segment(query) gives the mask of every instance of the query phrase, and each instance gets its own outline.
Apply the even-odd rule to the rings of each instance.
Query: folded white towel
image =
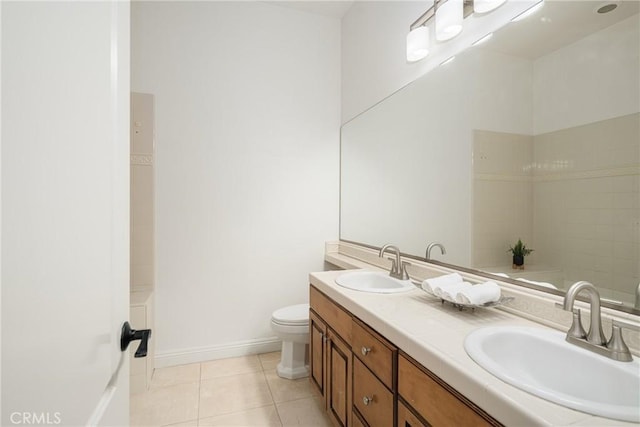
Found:
[[[484,283],[469,287],[461,290],[457,293],[456,300],[458,303],[465,304],[481,305],[490,302],[499,301],[501,294],[500,287],[495,282],[489,281]]]
[[[441,297],[446,300],[452,302],[456,301],[456,297],[461,290],[472,287],[472,284],[467,282],[460,283],[452,284],[441,288]]]
[[[530,280],[522,278],[519,278],[515,280],[521,281],[527,283],[536,285],[552,289],[556,289],[558,288],[554,285],[550,283],[546,282],[542,282]]]
[[[441,276],[435,278],[427,279],[422,282],[422,288],[426,291],[435,295],[440,296],[440,287],[444,285],[451,284],[462,283],[463,279],[461,275],[457,273],[452,273]]]

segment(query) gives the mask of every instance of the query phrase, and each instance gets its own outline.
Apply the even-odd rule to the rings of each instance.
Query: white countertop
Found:
[[[468,333],[480,327],[502,325],[520,325],[547,328],[540,324],[500,310],[492,309],[477,309],[473,311],[460,311],[448,304],[442,305],[439,299],[428,295],[420,289],[398,294],[377,294],[356,291],[338,286],[334,279],[347,271],[329,271],[310,274],[310,283],[378,332],[410,356],[430,370],[496,419],[507,426],[630,426],[635,424],[602,418],[576,411],[539,398],[503,382],[486,371],[474,362],[465,352],[463,342]]]

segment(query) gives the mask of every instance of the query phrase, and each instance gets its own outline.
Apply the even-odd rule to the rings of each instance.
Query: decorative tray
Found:
[[[503,296],[497,301],[489,302],[480,305],[459,303],[459,302],[448,299],[441,296],[438,296],[422,288],[421,289],[427,294],[436,298],[440,299],[442,304],[446,303],[450,303],[454,307],[461,311],[465,309],[470,309],[473,311],[477,308],[487,308],[500,306],[512,301],[516,298]]]

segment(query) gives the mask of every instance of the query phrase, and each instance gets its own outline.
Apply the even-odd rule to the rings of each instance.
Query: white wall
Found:
[[[410,64],[406,62],[405,40],[409,25],[429,7],[427,1],[356,1],[342,20],[342,123],[346,122],[421,75],[424,62]]]
[[[181,363],[191,357],[206,358],[260,349],[243,344],[257,344],[273,336],[269,323],[272,310],[289,304],[308,301],[308,272],[323,269],[324,241],[337,238],[338,224],[340,89],[340,21],[259,2],[133,2],[132,7],[132,90],[156,95],[157,265],[156,314],[158,364]],[[181,352],[192,353],[182,359]]]

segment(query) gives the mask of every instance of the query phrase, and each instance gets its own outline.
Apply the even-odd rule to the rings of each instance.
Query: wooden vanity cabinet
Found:
[[[352,365],[353,361],[350,343],[352,322],[351,315],[315,288],[310,287],[310,379],[324,399],[325,409],[336,426],[343,427],[348,427],[352,425]]]
[[[311,285],[310,290],[310,380],[324,399],[325,409],[334,424],[339,427],[436,427],[463,426],[467,427],[496,426],[500,424],[458,392],[400,350],[385,338]]]
[[[407,355],[401,353],[398,358],[398,395],[429,425],[434,427],[458,425],[468,427],[500,426],[501,424],[487,414],[427,369],[413,360]],[[414,426],[409,419],[401,420],[399,410],[398,427]],[[406,418],[413,416],[413,420],[423,422],[405,406],[406,411],[401,415]]]

